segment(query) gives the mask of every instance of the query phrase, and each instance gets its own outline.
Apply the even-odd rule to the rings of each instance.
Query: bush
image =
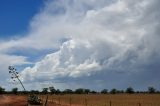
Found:
[[[156,91],[157,90],[153,87],[148,87],[148,93],[155,93]]]
[[[42,101],[41,100],[38,96],[31,94],[33,95],[29,95],[28,102],[29,104],[34,105],[40,105]]]
[[[56,90],[53,86],[51,87],[49,87],[49,89],[51,93],[51,94],[55,94]]]
[[[84,89],[82,88],[78,88],[80,89],[76,89],[75,92],[77,94],[83,94],[84,93]]]
[[[117,93],[117,89],[113,88],[110,92],[112,94],[116,94]]]
[[[128,87],[125,92],[131,94],[135,93],[134,92],[134,89],[132,87]]]
[[[18,88],[13,88],[12,91],[13,94],[17,94],[18,92]]]
[[[48,88],[43,88],[42,92],[43,94],[47,94],[48,92]]]
[[[1,87],[0,88],[0,94],[1,94],[5,93],[5,89]]]
[[[108,92],[108,90],[107,89],[103,89],[101,92],[101,94],[107,94]]]
[[[65,89],[63,92],[63,93],[68,94],[70,94],[74,92],[70,89]]]

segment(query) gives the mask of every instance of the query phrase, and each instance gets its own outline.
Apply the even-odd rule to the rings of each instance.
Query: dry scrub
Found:
[[[104,95],[100,94],[96,94],[80,95],[72,94],[74,95],[55,95],[49,96],[49,104],[60,104],[66,106],[66,105],[71,106],[160,106],[160,94],[128,94],[117,94],[113,95],[109,94]],[[45,98],[45,96],[40,96],[43,98]]]

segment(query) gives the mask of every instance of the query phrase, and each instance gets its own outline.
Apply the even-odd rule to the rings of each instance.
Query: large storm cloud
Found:
[[[56,1],[48,1],[45,6],[45,7],[40,13],[35,16],[31,22],[31,30],[28,36],[14,41],[15,43],[10,46],[8,42],[4,45],[8,45],[7,48],[2,48],[5,50],[12,47],[19,48],[31,48],[35,50],[39,50],[54,49],[54,52],[47,55],[39,61],[35,63],[33,67],[27,67],[21,72],[22,78],[25,83],[29,82],[36,83],[54,82],[55,84],[70,85],[74,85],[74,87],[85,87],[92,88],[96,85],[95,89],[110,88],[116,87],[121,89],[131,86],[135,87],[137,89],[144,89],[149,86],[154,86],[159,88],[158,82],[160,73],[159,71],[160,55],[159,56],[160,49],[159,44],[160,40],[159,31],[160,25],[159,20],[160,16],[159,9],[159,0],[113,0],[114,1],[108,0],[58,0]],[[26,45],[20,45],[25,42]]]

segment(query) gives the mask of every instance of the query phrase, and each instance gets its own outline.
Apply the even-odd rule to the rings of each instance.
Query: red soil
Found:
[[[27,101],[27,97],[26,96],[18,95],[0,95],[0,106],[26,106],[27,102],[26,99]]]
[[[0,106],[27,106],[27,95],[0,95]],[[57,101],[54,101],[48,100],[47,106],[70,106],[70,104],[62,103],[59,105]],[[80,105],[72,104],[72,106],[82,106]],[[45,102],[45,100],[42,101]]]

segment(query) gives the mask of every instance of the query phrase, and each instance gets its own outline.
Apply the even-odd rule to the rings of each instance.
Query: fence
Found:
[[[160,106],[160,102],[158,101],[154,101],[153,99],[153,102],[144,101],[138,102],[138,100],[126,100],[122,101],[118,100],[120,101],[116,100],[101,100],[97,98],[97,100],[90,98],[88,98],[82,97],[78,99],[79,98],[70,97],[56,96],[58,97],[53,96],[49,96],[48,99],[48,106]],[[42,100],[46,100],[45,99],[43,99],[47,97],[43,95],[42,97],[41,95]],[[115,99],[117,99],[116,97]]]

